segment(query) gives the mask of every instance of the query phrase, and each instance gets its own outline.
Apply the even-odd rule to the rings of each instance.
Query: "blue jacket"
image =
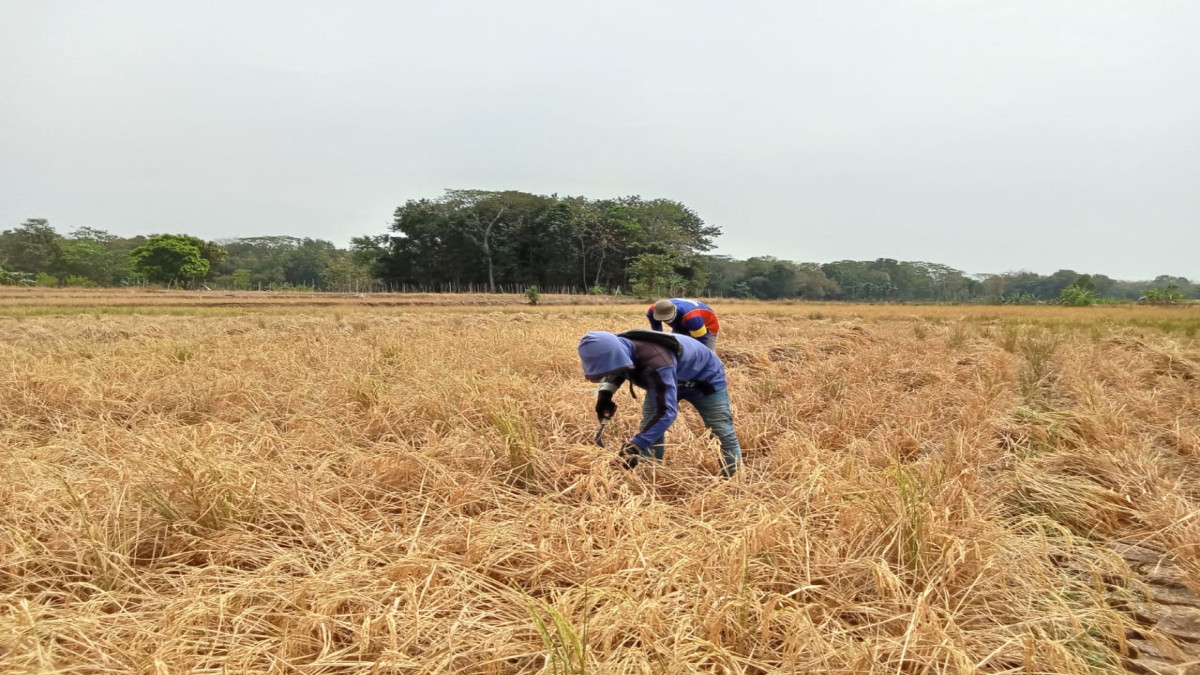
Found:
[[[670,301],[675,305],[676,313],[674,319],[667,323],[675,334],[686,334],[708,345],[715,339],[720,329],[719,322],[713,309],[701,301],[679,298],[671,298]],[[663,322],[654,319],[654,306],[652,305],[647,310],[646,315],[652,330],[657,331],[663,331]]]
[[[600,378],[619,382],[629,379],[635,385],[646,390],[646,395],[653,404],[655,412],[632,442],[642,448],[647,448],[662,437],[678,415],[678,400],[702,398],[706,391],[712,393],[726,388],[725,372],[722,363],[715,353],[697,341],[668,333],[683,349],[681,358],[659,345],[623,338],[608,332],[594,331],[586,334],[579,343],[578,350],[585,376],[594,382]]]

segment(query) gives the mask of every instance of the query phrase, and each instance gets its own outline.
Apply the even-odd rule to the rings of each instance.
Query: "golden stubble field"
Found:
[[[1186,587],[1200,583],[1200,355],[1194,310],[819,306],[726,303],[721,344],[747,464],[733,481],[715,477],[718,451],[687,404],[669,436],[666,465],[626,472],[612,466],[613,447],[635,430],[638,406],[623,390],[608,450],[592,446],[594,396],[581,376],[574,345],[585,330],[641,327],[640,305],[457,306],[200,308],[180,306],[40,308],[31,303],[0,311],[0,672],[247,673],[1119,672],[1147,649],[1174,663],[1188,660],[1178,641],[1136,615],[1149,590],[1118,547],[1129,542],[1164,554]]]

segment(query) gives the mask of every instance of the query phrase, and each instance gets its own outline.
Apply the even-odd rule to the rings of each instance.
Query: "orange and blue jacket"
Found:
[[[676,314],[674,319],[668,323],[673,333],[689,335],[707,345],[715,338],[720,328],[716,314],[710,307],[703,303],[695,300],[678,298],[672,298],[671,302],[676,306]],[[646,314],[652,329],[656,331],[663,331],[662,322],[654,319],[653,314],[653,305],[651,305]]]

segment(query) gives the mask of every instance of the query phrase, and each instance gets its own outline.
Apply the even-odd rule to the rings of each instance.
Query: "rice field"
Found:
[[[636,431],[639,404],[621,391],[607,450],[595,446],[594,394],[582,377],[574,346],[584,331],[641,328],[643,305],[548,297],[536,308],[507,296],[488,306],[412,298],[348,297],[328,306],[289,300],[205,306],[191,297],[41,293],[0,307],[0,673],[1050,673],[1189,672],[1200,636],[1200,610],[1189,605],[1200,586],[1200,315],[1195,308],[918,307],[715,302],[723,327],[720,345],[746,462],[735,479],[718,477],[718,450],[688,405],[669,434],[665,464],[625,471],[614,464],[614,448]],[[1164,568],[1178,602],[1163,600]]]

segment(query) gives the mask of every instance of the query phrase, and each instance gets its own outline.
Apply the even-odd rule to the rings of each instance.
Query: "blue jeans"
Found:
[[[706,427],[720,442],[722,453],[722,475],[733,476],[741,459],[740,445],[733,426],[732,416],[727,388],[709,395],[687,399],[699,413]],[[642,451],[642,456],[662,461],[665,451],[661,436],[647,449]],[[642,429],[653,417],[656,410],[650,396],[645,396],[642,408]]]

